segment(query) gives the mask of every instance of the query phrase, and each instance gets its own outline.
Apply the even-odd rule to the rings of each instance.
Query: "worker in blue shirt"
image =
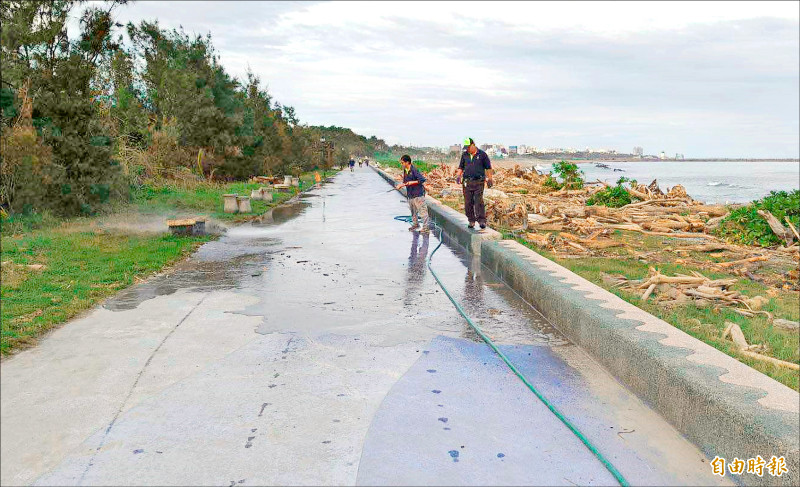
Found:
[[[483,198],[484,184],[491,189],[493,184],[491,163],[487,154],[477,147],[473,139],[467,138],[464,142],[464,148],[456,175],[457,184],[462,184],[465,206],[465,212],[468,219],[468,227],[472,229],[477,221],[482,229],[486,228],[486,219],[485,206]]]
[[[420,233],[429,233],[429,219],[425,197],[425,191],[423,183],[427,180],[413,164],[409,155],[403,155],[400,159],[403,169],[403,182],[397,185],[396,189],[406,188],[408,201],[411,212],[412,220],[412,224],[408,231],[420,231]],[[419,220],[422,220],[422,227],[420,229]]]

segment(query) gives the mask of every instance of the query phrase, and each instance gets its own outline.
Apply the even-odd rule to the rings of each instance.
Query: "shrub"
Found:
[[[562,187],[561,183],[559,183],[557,179],[555,179],[552,175],[548,174],[544,182],[543,181],[543,186],[551,188],[555,190],[561,189]]]
[[[553,164],[553,172],[563,180],[563,182],[560,186],[560,188],[569,189],[581,189],[584,184],[583,173],[578,168],[576,164],[562,160],[562,161]],[[556,187],[547,184],[549,179],[544,183],[550,187]]]
[[[632,201],[630,194],[626,188],[620,184],[605,188],[592,196],[587,200],[586,204],[590,206],[594,205],[618,208],[631,203]]]
[[[781,240],[773,233],[765,219],[758,214],[758,210],[766,210],[773,214],[785,226],[784,216],[788,218],[796,228],[800,227],[800,190],[794,190],[788,193],[784,191],[773,191],[766,197],[734,210],[721,221],[715,232],[719,236],[731,242],[749,245],[758,245],[764,247],[780,244]]]
[[[22,125],[4,130],[0,144],[2,155],[2,163],[0,163],[0,203],[11,212],[21,212],[30,213],[33,209],[58,208],[58,194],[65,181],[65,175],[62,168],[53,164],[51,148],[44,144],[33,128]]]

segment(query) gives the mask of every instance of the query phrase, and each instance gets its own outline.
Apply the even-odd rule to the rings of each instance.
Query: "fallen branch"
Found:
[[[650,199],[643,201],[622,206],[620,209],[636,208],[652,204],[656,204],[678,202],[685,202],[687,199],[677,198],[672,199]],[[635,196],[641,195],[645,197],[648,196],[636,191],[637,195]]]
[[[655,284],[650,284],[650,285],[641,297],[641,301],[646,301],[655,289],[657,284],[653,283]]]
[[[787,319],[777,318],[779,319],[774,319],[772,323],[774,327],[775,327],[789,331],[797,332],[800,327],[800,323],[796,321],[786,320]]]
[[[726,322],[726,328],[724,337],[730,335],[731,339],[736,345],[740,350],[746,350],[749,346],[739,325],[731,322]]]
[[[788,216],[784,216],[784,219],[795,236],[798,240],[799,242],[800,240],[800,235],[797,230],[791,222]]]
[[[743,355],[760,361],[772,363],[774,365],[775,365],[793,370],[800,370],[800,365],[794,363],[781,360],[771,357],[757,353],[745,350],[738,351]]]
[[[716,265],[720,267],[728,267],[740,264],[762,261],[767,261],[769,257],[765,256],[755,256],[749,258],[732,261],[717,263]]]
[[[764,210],[758,210],[757,213],[765,219],[773,232],[777,236],[786,243],[786,246],[790,246],[793,241],[793,235],[787,228],[783,226],[777,218],[768,211]]]

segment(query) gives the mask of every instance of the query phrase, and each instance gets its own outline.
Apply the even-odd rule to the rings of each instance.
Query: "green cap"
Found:
[[[468,146],[472,144],[473,142],[473,140],[472,139],[468,137],[469,138],[465,138],[463,144],[464,146]]]

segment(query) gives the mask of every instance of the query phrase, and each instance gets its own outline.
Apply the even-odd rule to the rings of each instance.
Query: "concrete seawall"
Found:
[[[743,460],[760,456],[768,462],[772,456],[785,457],[788,472],[776,478],[765,471],[762,477],[751,474],[731,476],[746,485],[800,485],[800,395],[793,390],[651,315],[515,241],[501,239],[501,235],[493,230],[480,233],[468,230],[464,215],[438,202],[435,198],[427,197],[429,214],[442,229],[447,239],[480,256],[481,261],[524,298],[535,305],[556,328],[591,355],[631,390],[650,405],[711,457],[720,456],[729,462],[736,458]],[[382,170],[373,168],[392,185],[395,181]]]

